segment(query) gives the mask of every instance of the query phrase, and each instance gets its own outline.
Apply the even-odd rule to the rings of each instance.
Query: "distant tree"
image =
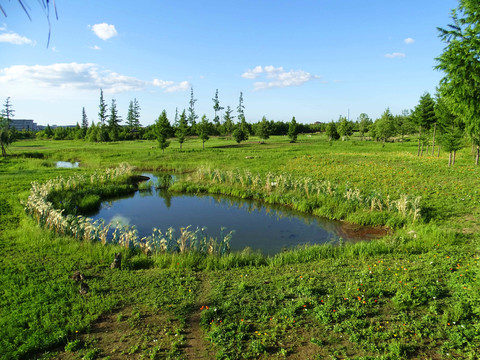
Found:
[[[363,141],[365,134],[367,134],[368,133],[371,126],[372,126],[373,122],[368,116],[366,113],[361,113],[358,118],[358,129]]]
[[[418,145],[417,156],[423,155],[423,150],[424,144],[427,139],[426,133],[436,121],[435,110],[435,101],[427,91],[421,97],[418,104],[415,108],[412,118],[418,129]]]
[[[295,143],[297,140],[297,136],[299,131],[299,127],[294,116],[292,119],[288,127],[288,132],[287,134],[289,138],[291,143]]]
[[[6,150],[11,142],[11,140],[9,130],[9,122],[7,118],[2,115],[0,115],[0,145],[2,153],[2,156],[6,158],[7,154]]]
[[[100,125],[105,125],[107,118],[107,106],[104,100],[103,94],[103,90],[101,88],[100,96],[99,109],[99,113],[98,113]]]
[[[211,131],[211,125],[208,120],[206,116],[207,115],[203,115],[201,119],[201,121],[197,126],[197,130],[199,138],[202,140],[202,148],[204,151],[205,142],[209,140],[209,135]]]
[[[394,117],[391,113],[389,108],[387,108],[380,118],[375,122],[375,132],[377,139],[381,139],[383,144],[391,137],[395,135],[395,126]]]
[[[118,114],[118,111],[116,105],[116,100],[112,98],[112,101],[110,109],[110,115],[108,121],[109,134],[110,140],[114,141],[118,141],[119,139],[120,126],[121,118]]]
[[[479,37],[480,29],[480,2],[471,0],[459,0],[458,6],[452,13],[453,24],[449,24],[447,29],[438,28],[440,38],[446,45],[441,55],[436,59],[437,63],[436,69],[443,71],[445,75],[441,81],[440,91],[441,95],[451,99],[452,110],[456,115],[460,116],[465,124],[465,129],[473,144],[476,148],[475,165],[479,165],[480,153],[480,77],[480,61],[479,57],[480,47]]]
[[[220,126],[220,118],[218,114],[217,113],[224,109],[224,108],[220,106],[220,104],[218,96],[218,89],[216,89],[215,96],[212,100],[214,104],[213,106],[214,112],[214,117],[213,121],[217,130],[217,132]]]
[[[232,134],[233,137],[237,143],[248,140],[249,136],[248,126],[246,122],[245,117],[242,117],[240,122],[236,127]]]
[[[270,134],[270,128],[269,123],[265,116],[263,116],[261,121],[258,123],[257,128],[256,134],[262,141],[263,142],[269,138]]]
[[[190,126],[190,130],[192,135],[196,135],[196,128],[195,130],[196,124],[196,120],[198,119],[198,115],[196,115],[195,110],[195,103],[198,99],[194,99],[194,95],[193,88],[191,88],[191,95],[189,103],[188,113],[188,117],[187,119]]]
[[[243,104],[243,94],[244,93],[240,92],[239,100],[239,104],[237,107],[237,117],[240,123],[245,117],[244,112],[245,107]]]
[[[337,128],[335,123],[332,119],[332,121],[326,125],[326,134],[329,140],[330,141],[334,140],[338,140],[340,137],[337,131]]]
[[[87,130],[89,123],[88,125],[88,120],[85,110],[84,106],[82,109],[82,130],[83,128],[86,132],[86,128]]]
[[[461,120],[461,118],[455,115],[452,109],[453,107],[452,103],[453,101],[447,98],[439,96],[436,103],[435,110],[439,125],[439,142],[445,151],[449,151],[449,159],[448,166],[455,165],[456,152],[462,148],[463,148],[464,124]]]
[[[14,116],[15,110],[14,111],[10,101],[10,97],[7,97],[4,104],[3,108],[1,112],[1,114],[8,122],[9,127],[11,122]]]
[[[346,117],[340,116],[339,121],[338,119],[337,130],[338,134],[342,137],[342,141],[344,141],[350,136],[353,134],[353,123],[349,121]]]
[[[136,98],[133,99],[135,100],[131,101],[130,101],[126,119],[127,127],[130,133],[132,138],[138,138],[138,133],[140,129],[141,126],[140,121],[140,107],[138,102]]]
[[[164,109],[161,114],[156,121],[154,127],[154,133],[159,144],[160,149],[162,149],[162,153],[170,144],[168,140],[171,133],[171,126],[167,117],[167,113]]]
[[[186,114],[184,109],[179,119],[177,129],[176,127],[175,135],[180,145],[180,150],[182,149],[182,145],[185,141],[188,133],[188,124]]]
[[[397,134],[401,135],[402,141],[404,140],[405,135],[411,134],[415,132],[416,130],[416,126],[413,121],[412,118],[412,114],[410,110],[404,109],[400,115],[398,115],[394,116],[395,128],[397,130],[395,130]]]
[[[233,117],[232,116],[233,110],[229,107],[231,106],[227,106],[224,116],[223,131],[224,135],[229,136],[231,136],[234,129]]]
[[[44,133],[47,138],[51,138],[53,135],[53,131],[49,124],[47,124],[47,126],[44,131]]]

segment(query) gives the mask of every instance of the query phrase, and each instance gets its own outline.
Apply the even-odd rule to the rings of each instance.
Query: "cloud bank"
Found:
[[[107,93],[118,93],[130,91],[140,91],[152,86],[158,86],[166,90],[165,92],[183,91],[189,88],[189,83],[185,81],[178,84],[170,81],[159,80],[147,81],[124,75],[115,72],[107,69],[102,69],[99,65],[91,63],[81,63],[61,63],[43,66],[39,65],[30,66],[24,65],[15,65],[0,70],[0,86],[12,86],[24,88],[26,92],[31,91],[38,92],[38,88],[85,90],[97,90],[101,88]]]
[[[13,32],[7,32],[9,33],[4,33],[0,34],[0,42],[8,43],[16,45],[22,45],[29,44],[33,45],[36,43],[30,39]],[[3,28],[0,30],[4,30],[7,28]]]
[[[390,59],[399,58],[405,58],[406,56],[406,54],[405,53],[395,52],[393,53],[389,53],[384,55],[385,57]]]
[[[295,70],[285,71],[283,67],[265,66],[263,67],[259,65],[251,69],[249,69],[241,75],[243,78],[252,80],[263,77],[263,81],[258,81],[254,83],[254,91],[272,88],[279,88],[295,86],[299,86],[309,81],[320,78],[319,76],[311,74],[303,70]]]

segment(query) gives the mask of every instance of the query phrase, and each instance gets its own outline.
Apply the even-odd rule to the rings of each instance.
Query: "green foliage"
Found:
[[[336,129],[338,133],[342,138],[342,140],[347,140],[345,139],[353,134],[353,123],[347,120],[347,118],[341,116],[338,121],[338,123],[336,127]]]
[[[257,127],[257,131],[256,135],[261,139],[264,141],[270,137],[270,133],[269,124],[265,116],[263,116],[261,121],[258,125]]]
[[[295,117],[292,117],[292,119],[290,123],[289,122],[288,132],[287,134],[289,138],[291,143],[295,143],[297,140],[299,129],[298,125],[295,119]]]
[[[156,121],[154,127],[154,131],[157,141],[162,152],[170,145],[170,142],[166,140],[170,137],[172,130],[171,126],[167,117],[166,111],[164,109],[161,114]]]
[[[376,137],[384,142],[388,140],[391,137],[395,135],[395,125],[394,118],[389,109],[387,108],[380,118],[375,123],[375,133]]]
[[[334,121],[332,120],[331,122],[327,124],[325,132],[329,140],[330,141],[334,140],[338,140],[340,137],[340,136],[337,131],[337,127]]]

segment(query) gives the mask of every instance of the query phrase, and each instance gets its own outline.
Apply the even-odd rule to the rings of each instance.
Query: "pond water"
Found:
[[[73,162],[75,163],[62,161],[57,161],[56,163],[56,167],[59,168],[78,168],[79,166],[79,162]]]
[[[171,227],[175,228],[178,235],[180,227],[191,225],[191,229],[206,227],[206,232],[209,236],[221,238],[221,227],[226,227],[224,234],[231,230],[235,231],[230,244],[232,250],[237,251],[249,247],[255,250],[259,250],[266,254],[275,254],[285,249],[304,244],[319,244],[329,242],[338,242],[341,237],[346,241],[355,241],[372,237],[376,237],[366,231],[358,231],[358,226],[354,232],[349,226],[342,222],[329,220],[310,215],[306,215],[284,207],[268,205],[261,202],[214,195],[199,195],[171,193],[165,190],[153,190],[149,191],[138,191],[129,196],[109,201],[103,202],[99,211],[89,217],[96,219],[104,219],[107,223],[118,221],[125,225],[136,225],[140,237],[152,235],[152,228],[156,227],[164,231]]]

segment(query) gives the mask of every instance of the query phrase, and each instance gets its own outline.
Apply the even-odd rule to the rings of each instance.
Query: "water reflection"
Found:
[[[153,227],[165,230],[172,226],[178,232],[180,228],[189,225],[193,228],[206,226],[208,235],[220,238],[220,227],[226,227],[227,231],[236,230],[231,242],[232,250],[241,250],[247,247],[269,254],[279,253],[283,249],[297,246],[303,244],[316,244],[328,242],[338,242],[340,237],[348,241],[355,241],[357,237],[350,237],[349,233],[345,231],[345,224],[341,222],[328,220],[313,216],[300,213],[285,207],[270,205],[257,201],[214,195],[199,195],[172,193],[165,190],[148,187],[144,189],[118,199],[107,201],[102,204],[100,211],[92,216],[95,219],[102,218],[107,222],[118,219],[131,225],[136,225],[140,237],[151,235]]]
[[[56,167],[59,168],[78,168],[79,166],[79,162],[73,162],[75,163],[62,161],[57,161],[56,163]]]

